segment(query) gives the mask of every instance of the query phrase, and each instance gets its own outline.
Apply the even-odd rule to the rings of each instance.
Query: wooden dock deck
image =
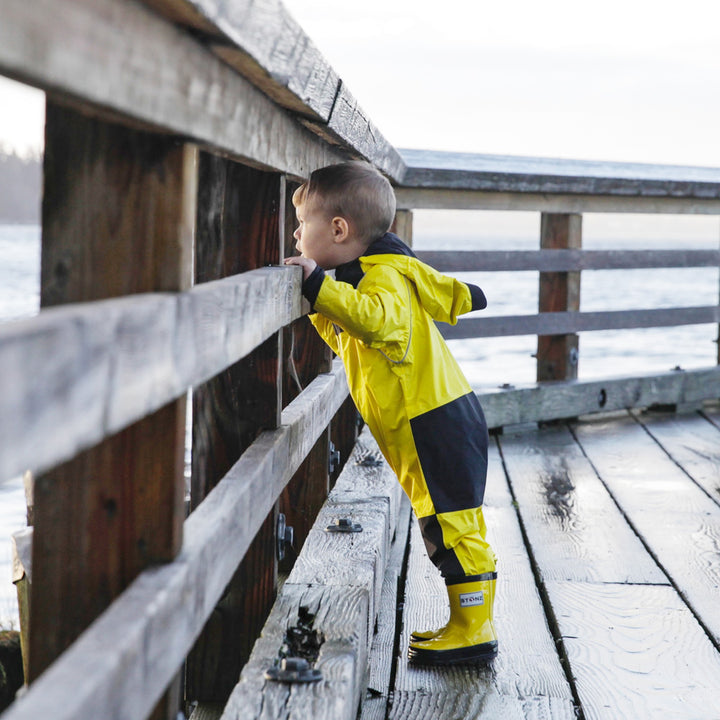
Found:
[[[370,658],[371,675],[360,720],[449,720],[495,718],[720,719],[720,616],[718,609],[720,574],[720,409],[717,405],[701,413],[675,414],[620,412],[494,438],[485,513],[498,561],[496,621],[501,651],[492,666],[428,669],[409,666],[406,651],[410,631],[441,625],[446,611],[442,581],[426,556],[416,522],[410,524],[404,597],[399,597],[399,643],[388,653],[387,625],[395,623],[393,600],[384,604]]]

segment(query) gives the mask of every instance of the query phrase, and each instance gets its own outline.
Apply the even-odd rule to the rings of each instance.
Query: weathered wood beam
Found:
[[[599,412],[646,407],[653,405],[682,405],[720,397],[720,367],[700,370],[676,371],[652,376],[609,379],[593,381],[549,382],[526,388],[509,389],[501,392],[477,393],[490,427],[494,428],[510,425],[567,418]]]
[[[628,329],[717,323],[720,319],[720,306],[693,307],[598,312],[549,312],[536,315],[514,316],[496,316],[484,318],[470,318],[461,320],[455,325],[440,324],[441,332],[446,339],[459,339],[477,337],[494,337],[518,335],[547,335],[589,331]]]
[[[398,209],[445,209],[535,211],[555,213],[620,213],[677,214],[720,214],[720,200],[712,198],[622,196],[594,195],[586,193],[527,193],[455,189],[415,188],[403,186],[395,189]]]
[[[184,395],[168,402],[97,445],[34,478],[34,533],[28,681],[32,684],[148,565],[171,561],[181,552],[185,494],[184,467],[186,403]],[[48,102],[45,127],[44,180],[42,211],[41,307],[91,301],[142,292],[187,290],[192,284],[192,257],[197,189],[197,147],[168,138],[97,120]],[[180,706],[178,676],[152,714],[152,719],[175,718]]]
[[[199,284],[283,261],[285,182],[283,175],[264,172],[215,156],[202,153],[200,159],[195,278]],[[243,358],[193,390],[193,438],[191,506],[195,509],[236,462],[261,431],[276,428],[280,421],[283,368],[283,333],[281,329]],[[276,574],[275,513],[273,509],[229,584],[226,592],[205,627],[187,661],[186,694],[188,701],[224,702],[232,690],[275,598]]]
[[[183,551],[174,562],[144,571],[115,603],[39,678],[29,692],[8,710],[2,720],[34,720],[40,717],[52,717],[56,720],[74,720],[79,717],[105,717],[109,707],[117,717],[145,718],[177,670],[280,493],[349,392],[342,363],[335,360],[332,372],[318,377],[301,396],[283,411],[281,427],[262,434],[185,523]]]
[[[59,101],[78,104],[84,113],[103,114],[185,137],[264,167],[305,177],[315,168],[341,160],[343,156],[313,134],[183,28],[176,27],[149,8],[131,0],[39,0],[31,5],[21,0],[0,1],[0,72],[44,90]]]
[[[498,271],[514,271],[566,272],[588,270],[643,269],[662,268],[717,267],[720,263],[720,250],[615,250],[605,251],[554,249],[550,250],[518,251],[416,251],[418,258],[441,272]]]
[[[720,199],[720,168],[715,168],[543,158],[476,154],[419,150],[400,150],[408,168],[402,182],[405,187],[503,192],[551,194],[577,194],[628,197],[651,197]]]
[[[34,318],[0,326],[0,434],[4,438],[0,451],[0,478],[10,478],[30,467],[41,471],[63,461],[185,393],[189,387],[200,384],[244,356],[285,325],[302,315],[300,290],[301,274],[295,267],[262,268],[237,276],[198,286],[179,294],[148,294],[49,309]]]

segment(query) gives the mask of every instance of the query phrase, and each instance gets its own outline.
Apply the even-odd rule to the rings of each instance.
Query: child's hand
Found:
[[[302,267],[303,271],[303,280],[307,279],[317,266],[317,264],[313,259],[301,256],[292,256],[294,257],[285,258],[284,264],[291,265],[298,265]]]

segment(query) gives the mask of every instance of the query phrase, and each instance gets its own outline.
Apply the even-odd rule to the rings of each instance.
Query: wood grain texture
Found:
[[[3,0],[0,33],[0,67],[3,73],[48,91],[53,97],[81,104],[86,112],[100,113],[193,139],[207,147],[215,148],[265,167],[305,177],[314,169],[340,160],[342,156],[310,132],[183,28],[178,28],[141,3],[128,0],[40,0],[31,7],[19,0]]]
[[[122,592],[142,570],[152,564],[172,561],[181,550],[184,513],[184,461],[186,405],[184,396],[166,404],[96,446],[36,477],[34,487],[33,584],[28,682],[33,682]],[[192,146],[89,118],[47,102],[45,132],[42,259],[40,300],[42,307],[91,301],[141,292],[185,290],[191,286],[192,247],[197,191],[197,150]],[[166,713],[177,714],[175,684],[164,705]],[[136,354],[130,344],[121,359],[131,365]],[[117,362],[118,376],[128,368]]]
[[[716,689],[720,686],[720,656],[673,588],[657,586],[550,582],[548,590],[576,682],[585,719],[592,720],[604,718],[611,720],[645,718],[712,718],[720,716],[720,700]]]
[[[720,265],[720,251],[712,250],[618,250],[606,251],[559,249],[530,251],[417,251],[416,255],[421,260],[442,272],[491,271],[532,271],[563,272],[587,270],[693,267],[715,267]]]
[[[367,592],[359,587],[293,585],[286,582],[266,624],[265,631],[254,647],[252,655],[222,715],[222,720],[280,720],[294,718],[312,718],[332,720],[355,720],[365,675],[368,650],[364,630],[367,623]],[[322,672],[323,678],[320,682],[303,685],[293,685],[265,680],[263,674],[276,660],[287,628],[296,624],[300,607],[306,607],[315,617],[313,627],[325,636],[315,667]]]
[[[667,584],[668,581],[627,523],[566,426],[557,426],[499,438],[503,458],[533,554],[543,580],[572,580],[592,582],[625,582]]]
[[[670,404],[679,405],[716,397],[720,394],[720,368],[714,367],[707,369],[665,373],[659,375],[577,382],[541,384],[525,388],[506,389],[499,392],[477,393],[484,410],[490,428],[525,423],[552,420],[608,411],[648,407],[655,404]]]
[[[574,333],[559,335],[538,335],[536,358],[536,378],[539,382],[543,381],[576,379],[578,372],[578,336]],[[567,312],[578,312],[580,308],[580,272],[540,272],[539,279],[538,309],[540,313]],[[541,249],[579,249],[582,244],[582,215],[541,213]]]
[[[401,153],[408,167],[402,184],[409,187],[421,187],[545,193],[582,193],[599,195],[720,198],[720,170],[710,168],[539,158],[402,149]]]
[[[248,353],[284,325],[300,315],[301,273],[295,268],[265,268],[200,286],[184,293],[143,295],[50,309],[31,319],[5,324],[0,329],[0,429],[4,441],[0,450],[0,477],[13,477],[29,466],[40,471],[65,460],[185,393],[188,387],[199,384]]]
[[[647,430],[650,434],[664,449],[677,464],[717,502],[720,503],[720,427],[712,423],[709,417],[694,413],[690,414],[661,413],[657,412],[649,413],[635,412],[634,416]]]
[[[710,324],[720,322],[720,306],[679,307],[672,308],[587,312],[548,312],[535,315],[498,316],[462,319],[454,325],[443,323],[439,325],[443,336],[447,339],[459,339],[477,337],[497,337],[519,335],[555,335],[579,332],[656,327],[666,327],[696,324]]]
[[[113,708],[116,717],[146,717],[178,669],[263,522],[283,488],[347,394],[343,365],[337,361],[331,374],[320,376],[298,399],[284,410],[281,428],[263,433],[185,523],[183,551],[174,562],[144,571],[109,609],[38,679],[29,693],[13,705],[2,720],[16,720],[52,716],[57,720],[81,717],[106,717],[108,708]]]
[[[717,614],[717,589],[720,584],[720,569],[717,560],[720,544],[720,507],[683,472],[637,422],[628,417],[608,422],[599,421],[577,424],[574,431],[583,449],[632,525],[695,613],[705,625],[716,642],[720,639],[720,621]]]
[[[681,198],[671,197],[611,196],[584,194],[525,193],[450,189],[397,187],[396,192],[397,205],[399,209],[460,209],[528,211],[567,213],[607,212],[616,213],[720,214],[720,202],[716,199]]]
[[[495,610],[495,619],[499,640],[499,653],[492,666],[459,666],[444,668],[418,668],[407,664],[407,650],[410,631],[439,626],[446,621],[447,597],[442,579],[427,557],[417,525],[413,522],[403,624],[394,697],[400,708],[404,702],[403,697],[415,694],[435,708],[433,697],[437,694],[442,698],[449,693],[464,699],[473,698],[470,705],[476,709],[488,707],[487,714],[453,714],[453,705],[448,706],[447,714],[438,714],[436,718],[491,717],[498,707],[509,707],[521,718],[524,705],[555,707],[557,714],[549,717],[565,717],[572,709],[572,695],[560,665],[531,570],[514,508],[510,505],[485,506],[489,539],[498,557],[498,586]],[[397,709],[397,717],[411,717],[403,710]],[[396,709],[394,704],[389,717],[396,718]],[[498,463],[497,473],[503,473]]]
[[[399,511],[395,535],[389,554],[389,558],[383,583],[377,617],[368,660],[369,671],[365,695],[361,702],[359,720],[386,720],[387,709],[392,690],[390,682],[393,665],[393,654],[396,637],[398,616],[399,586],[408,540],[408,535],[412,510],[408,498],[403,495]]]

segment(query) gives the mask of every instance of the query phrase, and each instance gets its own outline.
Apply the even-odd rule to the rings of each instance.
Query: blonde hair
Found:
[[[302,185],[294,192],[292,200],[295,207],[311,202],[313,208],[321,210],[329,218],[340,216],[347,220],[358,239],[369,245],[388,231],[394,219],[396,204],[394,192],[388,180],[376,169],[368,163],[360,161],[351,161],[325,167],[314,171],[307,182]]]

